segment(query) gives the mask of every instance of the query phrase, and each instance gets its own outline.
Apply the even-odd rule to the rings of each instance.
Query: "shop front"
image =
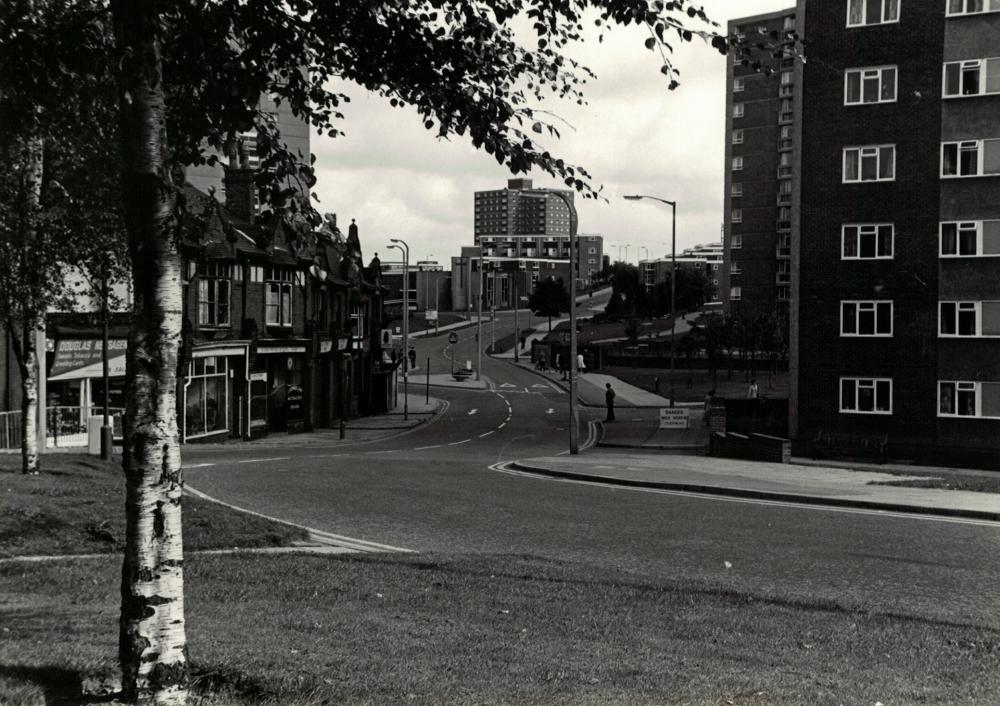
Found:
[[[250,374],[250,436],[256,437],[275,431],[290,432],[294,433],[304,431],[306,427],[305,371],[307,348],[307,341],[295,341],[268,342],[261,340],[257,345],[256,355]]]
[[[70,438],[85,432],[88,417],[102,413],[105,400],[102,359],[103,355],[102,339],[97,338],[59,338],[55,343],[47,380],[47,396],[48,431],[54,445],[62,445]],[[125,358],[128,339],[116,338],[108,340],[109,375],[108,402],[118,437],[121,432],[121,414],[124,408]]]
[[[183,400],[182,441],[189,442],[220,441],[225,439],[242,437],[248,427],[247,400],[248,373],[247,368],[247,344],[234,345],[229,341],[225,346],[213,345],[196,347],[192,352],[183,383]]]

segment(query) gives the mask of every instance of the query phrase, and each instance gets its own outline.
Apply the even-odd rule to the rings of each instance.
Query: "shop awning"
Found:
[[[98,339],[59,339],[56,344],[55,355],[48,379],[52,381],[70,380],[101,377],[103,373],[102,366],[102,341]],[[127,339],[109,339],[109,373],[111,377],[125,376],[125,354],[127,346]]]

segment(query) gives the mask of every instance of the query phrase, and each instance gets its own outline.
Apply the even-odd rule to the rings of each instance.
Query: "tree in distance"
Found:
[[[537,281],[534,289],[529,296],[529,307],[535,315],[548,318],[548,331],[552,331],[552,318],[570,310],[569,294],[562,278],[549,278]]]

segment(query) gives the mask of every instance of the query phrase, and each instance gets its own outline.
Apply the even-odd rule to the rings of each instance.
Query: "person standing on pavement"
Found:
[[[578,372],[582,374],[586,372],[586,366],[585,359],[583,353],[577,353],[577,366]]]
[[[614,407],[614,401],[616,394],[609,381],[606,385],[605,399],[606,399],[607,414],[606,421],[610,422],[615,420]]]
[[[755,378],[752,378],[749,385],[748,390],[747,399],[751,399],[756,400],[759,396],[759,391],[757,383]]]
[[[408,356],[410,369],[416,368],[416,352],[414,347],[410,346],[407,354]]]

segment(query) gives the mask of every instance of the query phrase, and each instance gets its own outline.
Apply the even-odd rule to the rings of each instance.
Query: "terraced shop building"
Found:
[[[1000,39],[1000,0],[800,0],[795,15],[807,46],[808,62],[795,64],[802,100],[796,103],[792,249],[792,393],[790,420],[799,453],[806,453],[819,433],[887,436],[889,457],[936,464],[1000,468]]]

